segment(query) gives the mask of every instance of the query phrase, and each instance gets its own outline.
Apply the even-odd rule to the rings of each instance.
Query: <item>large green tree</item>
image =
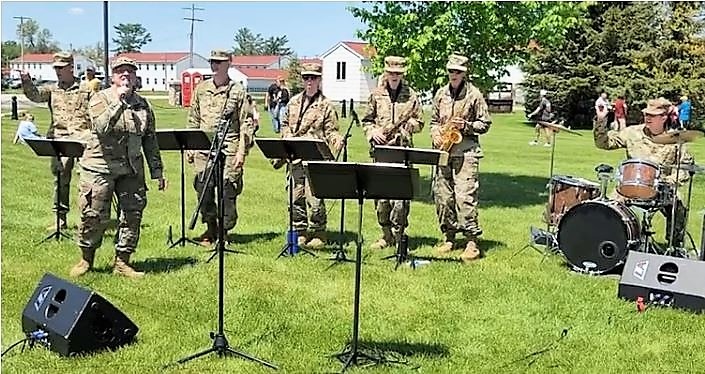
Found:
[[[681,95],[686,94],[692,98],[696,120],[705,90],[705,44],[701,36],[705,29],[700,15],[704,4],[692,2],[648,3],[635,2],[631,3],[599,3],[590,5],[585,14],[585,21],[569,29],[566,37],[554,48],[537,51],[522,68],[527,74],[525,86],[528,90],[527,109],[531,110],[538,104],[538,89],[547,89],[557,113],[573,126],[590,128],[594,114],[594,101],[602,90],[607,92],[611,99],[624,95],[629,105],[628,122],[633,123],[641,120],[641,110],[649,99],[662,96],[676,102]]]
[[[563,38],[565,29],[579,21],[581,12],[585,5],[581,3],[495,2],[375,2],[369,7],[350,7],[352,14],[366,24],[367,28],[359,32],[359,37],[368,42],[375,48],[377,54],[373,57],[372,71],[379,74],[383,69],[383,58],[391,54],[407,57],[407,78],[415,88],[424,90],[436,88],[447,82],[446,64],[448,55],[455,52],[461,53],[469,58],[469,74],[476,85],[485,90],[491,88],[504,73],[504,67],[518,62],[527,56],[529,41],[536,41],[545,49]]]
[[[289,41],[286,35],[275,37],[273,36],[268,38],[262,43],[260,53],[264,55],[289,56],[293,54],[292,50],[286,46]]]
[[[17,42],[13,41],[3,41],[0,50],[2,62],[2,66],[7,66],[10,61],[20,56],[20,46]]]
[[[116,44],[116,48],[111,50],[118,53],[133,52],[138,52],[147,44],[152,41],[151,35],[142,24],[130,23],[125,24],[121,23],[114,27],[116,34],[116,38],[112,38],[112,42]]]
[[[249,28],[245,27],[237,30],[234,39],[235,44],[232,49],[234,55],[259,55],[264,41],[261,34],[254,34]]]
[[[289,89],[291,97],[292,96],[304,90],[303,89],[303,81],[301,77],[301,65],[299,60],[296,55],[292,55],[290,60],[286,69],[288,74],[287,81],[287,85]]]
[[[104,65],[104,48],[102,42],[99,42],[92,45],[85,46],[78,49],[76,52],[89,58],[97,65],[96,68]]]

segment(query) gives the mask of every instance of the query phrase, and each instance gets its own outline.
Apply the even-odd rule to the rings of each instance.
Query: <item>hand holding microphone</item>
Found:
[[[128,78],[124,77],[121,80],[120,85],[117,89],[117,93],[119,97],[120,102],[125,106],[129,106],[126,101],[126,97],[129,91],[130,91]]]

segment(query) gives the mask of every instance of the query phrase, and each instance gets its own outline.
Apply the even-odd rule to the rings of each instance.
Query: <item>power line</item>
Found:
[[[198,19],[194,18],[196,10],[204,11],[204,8],[196,8],[193,2],[191,8],[182,8],[182,9],[191,11],[191,15],[190,18],[184,18],[182,19],[191,21],[190,28],[190,32],[189,36],[190,42],[189,67],[193,69],[193,50],[194,28],[194,22],[202,22],[204,19]]]
[[[24,71],[24,40],[25,38],[23,26],[24,20],[31,20],[31,18],[30,17],[20,16],[15,16],[14,19],[19,19],[20,21],[20,30],[19,35],[20,33],[21,54],[20,58],[21,60],[21,70]]]

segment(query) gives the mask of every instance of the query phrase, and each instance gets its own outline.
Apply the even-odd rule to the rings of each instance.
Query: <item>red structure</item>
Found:
[[[183,71],[181,75],[181,92],[182,98],[181,102],[183,107],[189,107],[190,105],[192,96],[195,91],[198,84],[199,83],[204,80],[212,77],[212,71],[208,69],[191,68]]]

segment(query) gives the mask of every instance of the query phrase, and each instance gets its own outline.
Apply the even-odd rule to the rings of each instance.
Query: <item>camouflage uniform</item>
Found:
[[[595,144],[598,148],[608,150],[626,148],[627,159],[640,159],[652,162],[661,166],[660,181],[673,185],[677,182],[681,185],[686,183],[689,179],[688,173],[682,170],[678,172],[678,181],[676,181],[676,169],[664,165],[677,165],[677,144],[659,144],[653,142],[648,129],[644,124],[633,126],[620,130],[609,130],[609,124],[605,121],[595,121],[593,131]],[[685,207],[681,199],[677,196],[676,203],[676,212],[674,240],[674,244],[677,248],[682,246],[686,228],[684,227],[686,215]],[[657,114],[671,105],[666,99],[649,100],[647,108],[643,111]],[[666,238],[670,239],[670,228],[672,208],[672,203],[660,208],[667,220]],[[686,143],[681,147],[680,164],[693,164],[694,160],[692,155],[688,152]]]
[[[373,131],[383,130],[387,141],[384,145],[409,147],[413,145],[412,134],[420,132],[423,128],[422,110],[420,102],[415,91],[408,86],[404,81],[400,81],[398,88],[393,92],[388,86],[385,79],[380,79],[381,85],[375,88],[369,98],[367,111],[361,122],[369,143],[374,143],[372,136]],[[409,200],[375,200],[378,222],[382,229],[382,238],[373,244],[373,248],[378,249],[395,244],[408,226],[408,217],[410,204]],[[385,72],[405,73],[405,58],[389,55],[385,60]]]
[[[281,119],[281,138],[304,138],[325,140],[331,149],[342,142],[342,137],[338,132],[338,116],[331,103],[319,90],[312,98],[306,97],[304,92],[298,94],[291,98],[287,107],[287,115]],[[303,246],[308,239],[305,234],[308,229],[314,231],[312,240],[317,239],[314,246],[309,242],[310,246],[316,247],[324,244],[323,232],[326,228],[327,218],[325,203],[323,199],[318,199],[311,193],[310,186],[306,179],[304,168],[301,162],[294,161],[289,167],[289,176],[293,176],[293,229],[299,232],[300,242]],[[321,76],[322,68],[320,64],[314,63],[307,63],[302,66],[302,75]],[[307,206],[309,213],[307,218]]]
[[[51,124],[47,134],[47,138],[63,138],[77,140],[84,140],[90,133],[90,119],[87,112],[89,98],[93,92],[81,87],[79,79],[74,77],[74,81],[67,87],[59,83],[36,87],[31,80],[23,80],[22,85],[24,93],[28,99],[34,102],[48,102],[51,116]],[[64,222],[69,209],[70,184],[75,160],[69,157],[62,157],[60,161],[55,158],[51,159],[51,169],[54,176],[54,201],[56,201],[59,178],[61,183],[59,201],[59,215]],[[61,67],[73,64],[73,55],[66,53],[58,53],[53,56],[53,66]]]
[[[92,122],[92,131],[87,140],[86,149],[79,163],[81,167],[79,205],[81,216],[78,235],[78,244],[84,255],[84,260],[92,266],[95,250],[101,246],[103,235],[109,221],[112,195],[116,194],[121,207],[117,235],[115,272],[129,276],[142,275],[127,266],[130,254],[134,252],[138,243],[143,210],[147,204],[144,165],[146,159],[152,179],[162,179],[163,166],[155,132],[155,118],[149,102],[137,94],[127,97],[126,102],[119,100],[111,87],[97,93],[91,98],[88,111]],[[126,65],[137,68],[133,60],[119,56],[113,63],[113,69]],[[71,275],[81,275],[89,269],[77,264]]]
[[[434,96],[430,133],[432,138],[440,137],[445,124],[455,117],[459,117],[465,120],[465,127],[460,130],[463,136],[461,143],[453,145],[450,149],[448,166],[437,166],[434,178],[433,189],[440,229],[446,238],[445,251],[451,251],[456,233],[461,232],[469,239],[466,251],[477,252],[475,240],[483,233],[478,221],[479,160],[484,156],[479,141],[479,135],[487,133],[490,129],[491,121],[487,105],[481,92],[469,82],[463,81],[457,94],[453,94],[450,84],[439,89]],[[450,70],[466,71],[467,58],[452,54],[446,67]]]
[[[207,132],[215,132],[224,113],[233,113],[229,121],[224,145],[225,161],[223,174],[224,180],[224,228],[226,232],[234,227],[237,222],[237,196],[243,191],[243,169],[235,167],[236,156],[239,152],[244,159],[252,144],[250,140],[253,132],[250,108],[246,102],[246,96],[243,86],[236,82],[229,81],[224,85],[217,87],[212,78],[198,84],[189,110],[187,127],[201,129]],[[208,160],[208,152],[204,151],[194,154],[194,163],[196,174],[194,181],[194,187],[200,199],[202,194],[206,194],[201,211],[202,222],[207,223],[208,229],[201,239],[212,241],[215,237],[217,225],[217,213],[215,197],[215,178],[206,188],[203,182],[199,182],[204,176]],[[229,60],[229,53],[217,50],[211,53],[211,60]]]

